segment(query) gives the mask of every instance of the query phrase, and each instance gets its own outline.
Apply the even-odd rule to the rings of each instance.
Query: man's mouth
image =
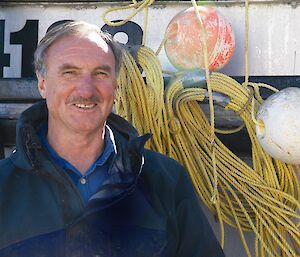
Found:
[[[97,105],[95,103],[91,104],[83,104],[79,103],[81,104],[77,103],[79,104],[74,104],[75,106],[81,109],[91,109]]]

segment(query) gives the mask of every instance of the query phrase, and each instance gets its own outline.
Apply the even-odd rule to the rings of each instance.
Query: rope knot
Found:
[[[237,112],[240,116],[241,113],[245,112],[249,105],[250,106],[252,102],[252,100],[254,97],[254,90],[250,87],[248,87],[249,91],[249,94],[247,100],[244,104]]]

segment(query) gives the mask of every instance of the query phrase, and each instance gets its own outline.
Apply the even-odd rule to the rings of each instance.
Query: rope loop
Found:
[[[119,26],[123,25],[129,21],[140,12],[143,8],[151,6],[154,2],[156,0],[147,0],[137,1],[133,0],[131,4],[125,6],[117,7],[113,7],[108,9],[103,13],[102,18],[105,23],[110,26]],[[108,14],[113,12],[116,11],[126,10],[127,9],[135,9],[129,16],[124,19],[120,21],[116,22],[109,21],[106,17]]]

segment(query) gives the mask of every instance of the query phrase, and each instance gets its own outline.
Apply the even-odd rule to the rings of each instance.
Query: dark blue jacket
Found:
[[[8,158],[0,161],[0,257],[75,257],[79,256],[88,257],[104,256],[109,257],[173,257],[177,256],[186,257],[220,257],[224,255],[203,213],[186,172],[177,162],[161,154],[144,149],[144,144],[148,136],[139,137],[133,127],[119,116],[111,114],[107,122],[114,134],[118,153],[110,170],[113,179],[111,183],[102,187],[85,205],[79,192],[69,176],[55,164],[48,153],[43,147],[37,134],[39,127],[47,118],[47,110],[44,100],[25,111],[21,116],[17,125],[16,151]]]

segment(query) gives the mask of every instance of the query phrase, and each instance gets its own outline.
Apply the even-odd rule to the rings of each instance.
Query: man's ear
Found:
[[[46,88],[45,81],[44,77],[39,74],[37,74],[38,84],[38,89],[40,93],[40,94],[44,100],[46,97]]]
[[[115,80],[114,85],[115,83],[114,87],[115,85],[114,95],[114,99],[116,99],[116,97],[119,85],[118,84],[117,80]]]

